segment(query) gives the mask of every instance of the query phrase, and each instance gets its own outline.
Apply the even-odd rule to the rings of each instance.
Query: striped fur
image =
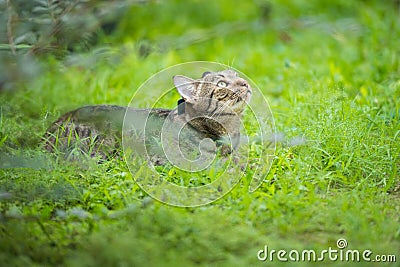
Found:
[[[222,154],[229,154],[236,145],[240,137],[239,129],[242,113],[251,96],[251,89],[246,80],[238,77],[237,73],[231,70],[226,70],[219,72],[205,72],[201,78],[196,80],[183,76],[174,76],[175,85],[185,102],[184,114],[178,114],[177,110],[159,109],[136,109],[112,105],[103,105],[87,106],[68,112],[55,121],[47,130],[44,136],[45,143],[44,148],[51,152],[61,152],[69,156],[85,154],[91,157],[99,157],[104,160],[119,154],[121,150],[122,125],[125,114],[129,114],[136,120],[145,120],[145,116],[149,114],[154,125],[154,139],[160,139],[159,131],[166,118],[185,124],[188,123],[187,130],[187,142],[198,142],[207,137],[212,139],[219,145],[217,141],[227,136],[234,137],[235,141],[233,147],[229,146],[222,149]],[[158,160],[160,164],[164,164],[164,160]]]

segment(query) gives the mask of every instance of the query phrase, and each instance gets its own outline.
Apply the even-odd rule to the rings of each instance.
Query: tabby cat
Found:
[[[250,100],[252,91],[247,81],[239,77],[234,70],[224,70],[217,72],[205,72],[200,79],[193,79],[179,75],[173,77],[174,84],[182,99],[178,101],[178,107],[172,110],[166,109],[136,109],[128,107],[109,105],[99,105],[82,107],[64,114],[49,127],[44,136],[46,150],[51,152],[59,151],[73,157],[83,153],[92,157],[99,157],[104,160],[120,154],[122,147],[123,134],[126,141],[123,147],[129,146],[139,151],[138,153],[147,153],[154,164],[165,164],[170,158],[171,151],[185,154],[184,158],[190,158],[189,154],[199,147],[205,151],[212,154],[219,151],[223,155],[229,154],[237,147],[240,137],[239,131],[242,114],[246,105]],[[191,161],[200,155],[196,154]],[[145,145],[136,145],[141,142]],[[226,142],[227,137],[231,142]]]

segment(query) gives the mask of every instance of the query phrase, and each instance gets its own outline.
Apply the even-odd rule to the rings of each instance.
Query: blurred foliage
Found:
[[[37,56],[50,56],[58,58],[70,57],[69,62],[82,61],[82,54],[96,49],[103,48],[102,52],[93,54],[87,59],[89,66],[99,58],[110,56],[105,48],[126,43],[133,43],[140,57],[145,57],[152,53],[180,49],[211,40],[223,39],[229,42],[239,35],[272,33],[276,31],[277,37],[284,42],[290,42],[292,37],[290,32],[300,28],[319,27],[334,34],[339,29],[348,29],[350,34],[365,35],[367,29],[352,19],[360,15],[360,5],[380,10],[399,8],[399,0],[377,1],[372,0],[356,1],[335,0],[328,4],[324,1],[268,1],[264,0],[244,1],[210,1],[189,1],[173,0],[165,1],[143,0],[114,0],[110,1],[98,0],[35,0],[31,1],[17,0],[0,0],[0,24],[5,26],[0,28],[0,90],[15,88],[14,83],[28,80],[41,73],[46,66],[37,61]],[[334,21],[323,25],[322,21]]]
[[[5,26],[0,28],[0,90],[13,88],[13,82],[29,80],[40,72],[41,66],[34,58],[34,56],[50,55],[60,58],[72,52],[80,52],[87,51],[98,42],[101,37],[112,32],[116,26],[119,17],[123,15],[128,6],[146,1],[123,1],[115,0],[111,1],[91,0],[35,0],[31,1],[17,0],[0,0],[0,23]]]
[[[258,264],[256,252],[265,245],[275,249],[326,249],[335,246],[337,238],[346,237],[350,249],[371,249],[376,253],[387,254],[400,252],[400,141],[400,45],[400,4],[398,0],[340,0],[330,1],[310,0],[240,1],[236,0],[100,1],[0,1],[1,12],[0,45],[0,186],[0,263],[6,266],[92,266],[96,265],[119,266],[254,266]],[[172,208],[151,200],[134,182],[125,164],[117,160],[84,167],[55,158],[42,152],[37,146],[46,128],[62,113],[83,105],[108,103],[126,105],[137,88],[151,75],[172,65],[193,60],[209,60],[228,64],[251,77],[268,99],[274,114],[276,127],[290,142],[279,144],[271,170],[261,187],[250,195],[247,187],[250,181],[246,178],[225,197],[210,205],[194,209]]]
[[[70,0],[58,1],[60,0],[37,0],[31,1],[15,0],[11,1],[7,0],[2,0],[0,6],[5,12],[1,12],[0,21],[8,27],[2,27],[0,34],[0,40],[3,50],[7,48],[16,54],[18,50],[28,49],[31,54],[40,54],[49,53],[61,55],[69,51],[81,51],[88,50],[95,41],[96,36],[111,32],[116,24],[117,18],[121,16],[132,1],[120,1],[116,0],[112,1]]]

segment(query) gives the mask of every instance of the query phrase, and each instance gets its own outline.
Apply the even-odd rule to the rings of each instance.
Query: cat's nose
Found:
[[[249,86],[247,81],[243,79],[239,79],[236,83],[237,85],[243,87],[248,88]]]

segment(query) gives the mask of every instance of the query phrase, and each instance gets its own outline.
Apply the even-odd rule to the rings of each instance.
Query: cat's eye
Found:
[[[226,87],[227,85],[227,83],[223,81],[219,81],[217,84],[218,87]]]

